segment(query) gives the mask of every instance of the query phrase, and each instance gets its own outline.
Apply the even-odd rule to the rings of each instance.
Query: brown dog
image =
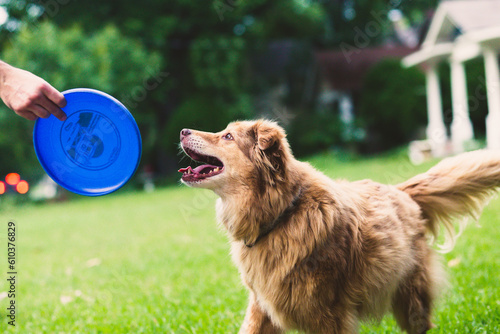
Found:
[[[454,231],[453,220],[465,216],[477,217],[485,201],[500,184],[500,152],[477,151],[444,160],[429,171],[397,186],[384,185],[368,180],[351,183],[334,181],[315,170],[308,164],[294,160],[282,128],[273,122],[261,120],[231,123],[225,130],[218,133],[209,133],[185,129],[181,133],[181,146],[192,159],[206,164],[198,167],[181,169],[183,182],[189,186],[212,189],[219,197],[216,207],[218,219],[228,232],[231,242],[233,260],[237,264],[243,281],[250,291],[250,301],[240,333],[281,333],[292,328],[311,333],[356,333],[359,320],[380,318],[391,309],[400,327],[410,333],[424,333],[432,327],[430,316],[437,289],[443,281],[443,274],[428,241],[429,237],[438,233],[440,221],[452,237]]]

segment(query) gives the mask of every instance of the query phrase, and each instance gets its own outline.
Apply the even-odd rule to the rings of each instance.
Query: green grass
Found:
[[[5,314],[8,298],[0,299],[0,332],[41,333],[236,333],[243,319],[247,301],[247,293],[240,282],[239,276],[230,258],[227,238],[216,226],[214,206],[215,196],[210,191],[191,189],[181,186],[174,186],[151,193],[120,193],[98,198],[84,198],[69,202],[0,208],[0,292],[7,290],[6,227],[8,220],[15,221],[17,228],[17,325],[15,329],[7,325]],[[471,224],[459,240],[454,250],[444,256],[445,262],[460,258],[459,264],[449,268],[450,286],[439,302],[433,320],[439,326],[430,333],[500,333],[500,288],[498,282],[500,270],[500,201],[495,198],[484,211],[479,228]],[[409,163],[401,151],[381,157],[349,161],[339,156],[324,155],[310,158],[312,164],[332,177],[352,180],[371,178],[384,183],[397,183],[427,169],[432,163],[416,167]],[[392,316],[387,316],[381,324],[363,326],[361,333],[398,333]]]

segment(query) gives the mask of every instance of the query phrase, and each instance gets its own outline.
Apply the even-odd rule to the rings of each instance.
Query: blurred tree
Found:
[[[488,114],[488,110],[487,91],[485,75],[485,66],[483,57],[479,57],[466,62],[467,82],[467,88],[469,107],[469,111],[474,130],[475,138],[485,138],[486,132],[486,118]]]
[[[361,126],[365,128],[367,132],[366,144],[370,151],[380,151],[401,145],[414,138],[418,129],[426,125],[425,77],[419,69],[415,68],[403,69],[399,60],[395,59],[389,59],[381,62],[370,70],[365,79],[357,120]]]
[[[190,67],[196,88],[210,93],[219,94],[235,95],[243,89],[243,73],[240,64],[244,59],[245,40],[240,37],[233,37],[217,36],[215,37],[201,37],[194,40],[191,45],[190,50]]]
[[[484,58],[480,57],[465,62],[465,67],[467,75],[467,90],[470,116],[473,126],[475,137],[480,139],[485,137],[486,133],[486,125],[485,121],[488,113],[488,106],[485,76]],[[440,87],[442,96],[444,120],[449,131],[453,119],[452,102],[451,79],[450,64],[447,62],[442,62],[439,66]]]
[[[195,126],[186,120],[195,118],[187,117],[181,127],[174,130],[169,122],[175,119],[182,120],[178,113],[187,111],[204,113],[202,104],[198,110],[193,109],[194,101],[203,101],[210,97],[213,110],[225,108],[224,114],[235,112],[229,119],[234,119],[248,114],[251,104],[242,109],[242,101],[250,102],[248,93],[255,89],[248,74],[248,58],[260,48],[265,48],[268,41],[277,39],[296,38],[310,39],[322,34],[324,15],[322,6],[314,1],[292,0],[250,0],[246,1],[226,0],[197,1],[183,0],[147,0],[140,2],[133,0],[114,1],[110,0],[87,0],[82,11],[82,2],[72,1],[48,1],[28,0],[20,2],[6,0],[6,7],[21,20],[50,20],[63,29],[70,27],[76,22],[89,34],[101,28],[103,24],[112,23],[124,35],[141,40],[149,51],[159,51],[167,65],[160,69],[160,73],[169,73],[166,82],[150,92],[135,108],[148,116],[147,121],[142,124],[141,129],[146,138],[143,160],[156,166],[156,170],[162,172],[172,168],[177,158],[168,153],[176,150],[176,145],[165,138],[176,138],[181,128]],[[198,127],[211,128],[210,117],[218,118],[217,114],[198,118]],[[28,12],[40,7],[42,14],[34,18]],[[220,118],[219,127],[223,126],[226,118]],[[121,91],[126,98],[130,91]]]
[[[134,54],[134,44],[119,50],[117,58],[113,58],[113,41],[80,58],[80,67],[75,69],[77,77],[92,76],[103,76],[99,86],[92,85],[112,93],[126,104],[138,117],[144,142],[143,161],[154,165],[157,172],[172,170],[178,159],[171,154],[176,148],[179,130],[184,127],[197,127],[205,129],[222,128],[227,120],[252,116],[252,98],[277,84],[254,70],[252,60],[257,53],[265,62],[270,41],[299,40],[301,46],[319,45],[338,48],[343,43],[360,47],[377,44],[385,40],[391,26],[388,16],[392,9],[400,11],[413,23],[425,21],[423,11],[436,6],[437,0],[408,1],[398,0],[385,1],[381,0],[215,0],[203,1],[179,0],[146,0],[139,2],[132,0],[88,0],[84,2],[63,0],[3,0],[3,5],[9,12],[8,22],[1,27],[1,36],[15,36],[20,26],[26,22],[53,22],[60,30],[72,29],[76,22],[81,32],[81,45],[86,44],[83,39],[90,39],[108,25],[116,27],[120,35],[141,41],[148,53],[159,53],[163,61],[162,67],[143,66],[146,70],[137,75],[136,69],[127,69],[128,52]],[[300,68],[291,61],[286,69],[286,95],[283,100],[291,110],[309,107],[301,104],[301,81],[311,70],[306,66]],[[130,75],[129,80],[143,84],[131,87],[118,83],[122,75]],[[122,66],[115,76],[106,69],[115,67],[115,62]],[[311,60],[310,52],[304,52],[296,59]],[[46,37],[37,41],[38,47],[44,48]],[[273,50],[275,55],[284,49],[279,47]],[[93,62],[101,64],[88,71]],[[64,50],[64,46],[58,44],[51,46]],[[108,54],[107,60],[101,61],[102,54]],[[289,54],[282,57],[275,57],[278,61],[287,58]],[[271,66],[279,67],[284,64],[269,65],[266,70]],[[74,69],[67,68],[66,75]],[[59,62],[59,56],[51,55]],[[68,86],[57,86],[62,89]]]
[[[245,63],[246,42],[243,38],[235,36],[205,36],[193,40],[190,47],[189,62],[190,73],[193,80],[193,86],[190,97],[184,100],[173,113],[164,129],[164,142],[167,152],[176,153],[180,129],[187,127],[202,129],[206,131],[220,131],[231,121],[241,118],[249,118],[253,116],[250,97],[246,91],[244,73],[242,64]]]
[[[294,154],[299,157],[305,156],[309,156],[314,153],[327,150],[339,145],[343,144],[341,135],[342,131],[342,123],[337,113],[329,111],[328,112],[320,111],[312,112],[309,110],[303,110],[295,116],[288,128],[288,138]],[[306,131],[309,129],[313,129],[313,131]]]
[[[319,1],[324,8],[327,14],[327,18],[325,22],[325,34],[322,42],[326,47],[362,48],[379,44],[385,40],[392,32],[392,21],[388,18],[392,15],[401,15],[408,22],[404,23],[412,26],[424,24],[427,18],[426,11],[432,10],[436,8],[440,0],[424,0],[416,1],[394,0],[389,1],[383,0],[331,0],[327,1]]]
[[[89,87],[105,91],[112,95],[117,96],[122,92],[133,91],[137,88],[143,88],[143,78],[148,78],[151,72],[157,71],[161,63],[158,54],[146,52],[139,42],[123,36],[113,25],[107,25],[90,36],[85,34],[79,26],[75,25],[70,28],[63,30],[49,22],[44,22],[37,25],[35,30],[31,25],[26,25],[11,39],[11,43],[2,53],[1,58],[14,66],[22,68],[42,77],[59,90],[64,90],[77,87]],[[5,171],[23,168],[25,172],[34,172],[39,169],[33,151],[31,135],[32,123],[21,118],[2,106],[0,122],[0,171]],[[141,113],[134,113],[138,121],[143,118]]]

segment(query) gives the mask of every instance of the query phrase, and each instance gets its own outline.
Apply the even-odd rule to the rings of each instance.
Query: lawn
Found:
[[[217,228],[214,209],[215,196],[209,191],[192,189],[182,186],[171,186],[151,193],[123,192],[98,198],[80,198],[71,202],[16,206],[0,209],[0,286],[1,332],[40,333],[236,333],[243,319],[247,298],[247,294],[230,259],[228,242],[224,233]],[[450,286],[439,302],[434,317],[437,327],[430,333],[500,333],[500,287],[498,281],[500,270],[500,200],[494,199],[485,210],[480,221],[481,228],[471,224],[460,238],[453,252],[444,255],[444,262],[450,274]],[[397,183],[425,170],[434,163],[415,167],[408,162],[403,151],[366,159],[349,159],[327,154],[310,158],[311,163],[331,177],[352,180],[371,178],[384,183]],[[16,329],[8,324],[5,315],[9,300],[3,292],[7,291],[7,223],[11,219],[17,227]],[[387,315],[381,325],[364,325],[361,333],[398,333],[392,317]]]

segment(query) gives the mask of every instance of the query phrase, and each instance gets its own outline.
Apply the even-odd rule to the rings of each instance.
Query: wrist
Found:
[[[8,73],[12,68],[12,66],[0,60],[0,89],[3,87],[7,77]]]

